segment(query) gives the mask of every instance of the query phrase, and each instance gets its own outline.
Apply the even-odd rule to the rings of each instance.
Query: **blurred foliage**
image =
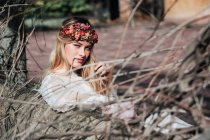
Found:
[[[29,17],[35,17],[50,18],[62,17],[67,16],[72,14],[77,15],[81,15],[79,14],[85,15],[90,14],[92,9],[91,6],[90,2],[87,1],[89,0],[62,0],[64,1],[56,0],[47,1],[45,0],[37,0],[37,1],[33,3],[29,10],[32,11],[26,16]]]
[[[91,6],[89,4],[88,5],[86,0],[85,0],[71,0],[71,3],[70,1],[69,5],[72,9],[71,10],[72,13],[77,13],[89,11],[91,10]]]

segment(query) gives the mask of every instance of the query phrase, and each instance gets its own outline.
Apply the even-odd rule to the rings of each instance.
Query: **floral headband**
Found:
[[[90,25],[88,24],[80,23],[76,22],[78,23],[74,23],[69,26],[65,26],[60,29],[60,35],[65,38],[68,37],[69,37],[73,40],[80,41],[78,40],[82,41],[86,41],[92,44],[94,44],[98,42],[98,36],[95,31],[96,30],[91,29]]]

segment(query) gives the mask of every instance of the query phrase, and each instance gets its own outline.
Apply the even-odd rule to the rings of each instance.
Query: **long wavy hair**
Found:
[[[95,66],[92,64],[97,63],[97,61],[92,48],[91,50],[92,50],[84,65],[86,65],[80,69],[77,70],[76,73],[81,76],[85,79],[90,79],[89,82],[91,86],[98,94],[105,95],[109,92],[107,92],[107,87],[109,83],[104,80],[98,79],[100,78],[95,75],[94,68]],[[71,68],[72,68],[70,63],[69,63],[65,53],[64,46],[65,44],[72,43],[70,42],[74,40],[70,40],[70,38],[65,38],[58,34],[57,37],[57,42],[56,46],[52,52],[50,58],[50,65],[47,71],[48,72],[56,72],[56,70],[61,69],[59,68],[66,67],[68,72],[69,70],[70,72]],[[62,25],[62,27],[68,26],[72,24],[77,22],[91,25],[90,24],[88,20],[83,18],[74,17],[65,20]],[[93,46],[91,47],[94,47],[94,44],[92,44]]]

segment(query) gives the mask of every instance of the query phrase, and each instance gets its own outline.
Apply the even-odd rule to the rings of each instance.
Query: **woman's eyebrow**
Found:
[[[90,45],[84,47],[88,48],[92,48],[92,46]]]
[[[80,42],[74,42],[72,43],[82,45]]]

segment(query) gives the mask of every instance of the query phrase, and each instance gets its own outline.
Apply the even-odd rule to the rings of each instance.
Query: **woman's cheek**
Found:
[[[86,58],[88,58],[90,56],[91,52],[89,50],[86,54]]]

